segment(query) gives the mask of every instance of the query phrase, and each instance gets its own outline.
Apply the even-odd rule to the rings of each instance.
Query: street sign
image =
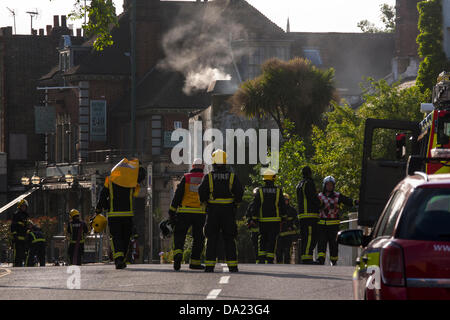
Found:
[[[107,125],[106,101],[107,100],[91,100],[90,109],[90,137],[91,141],[106,141]]]
[[[35,124],[35,134],[41,134],[54,133],[56,125],[56,114],[55,107],[51,106],[34,106]]]

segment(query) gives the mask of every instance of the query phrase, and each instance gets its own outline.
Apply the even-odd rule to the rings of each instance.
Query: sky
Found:
[[[246,0],[284,30],[289,16],[291,31],[296,32],[361,32],[357,25],[359,21],[366,19],[381,27],[380,14],[380,5],[384,3],[395,5],[396,0],[279,0]],[[0,27],[13,26],[14,22],[12,14],[7,8],[16,11],[16,34],[30,34],[31,20],[27,11],[36,11],[40,14],[33,20],[33,29],[43,28],[47,25],[53,25],[53,15],[68,15],[72,8],[75,0],[0,0]],[[114,0],[118,14],[122,12],[123,0]],[[82,21],[72,21],[68,20],[67,24],[74,24],[74,28],[81,27]]]

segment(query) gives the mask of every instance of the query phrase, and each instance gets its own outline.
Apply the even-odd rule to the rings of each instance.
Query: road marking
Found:
[[[219,284],[228,284],[229,282],[230,276],[222,276],[220,279]]]
[[[11,273],[11,270],[7,269],[2,269],[4,268],[0,269],[0,270],[4,270],[5,272],[5,274],[0,274],[0,278],[7,275]]]
[[[223,289],[213,289],[213,291],[212,289],[206,298],[207,299],[216,299],[222,290]]]

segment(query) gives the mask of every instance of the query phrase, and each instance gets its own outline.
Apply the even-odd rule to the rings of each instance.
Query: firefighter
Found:
[[[318,196],[321,203],[319,220],[318,225],[319,232],[318,255],[319,264],[324,264],[326,255],[327,243],[329,246],[331,265],[336,265],[338,260],[338,253],[337,234],[339,230],[340,220],[340,209],[345,205],[350,207],[358,205],[358,200],[354,200],[343,195],[335,191],[335,180],[332,176],[328,176],[323,180],[322,191]]]
[[[23,199],[18,202],[17,210],[14,214],[12,220],[11,226],[10,228],[12,236],[13,258],[13,263],[14,267],[21,267],[24,265],[26,257],[26,246],[27,226],[27,222],[29,216],[27,212],[28,208],[28,200]]]
[[[30,227],[27,233],[27,243],[28,251],[26,265],[29,266],[34,266],[38,262],[41,267],[45,267],[46,245],[46,240],[44,235],[42,231],[39,226],[34,224],[30,224]]]
[[[68,251],[69,265],[82,265],[82,258],[84,254],[84,246],[86,234],[89,232],[87,225],[81,218],[79,210],[73,209],[69,212],[70,220],[66,230],[67,234],[66,237],[69,242]]]
[[[130,241],[133,235],[133,221],[134,213],[133,200],[139,193],[140,188],[139,184],[145,180],[146,174],[145,169],[139,166],[139,160],[135,159],[129,160],[124,158],[112,169],[110,174],[105,180],[104,186],[100,193],[99,199],[96,209],[96,214],[99,215],[103,210],[107,211],[107,216],[110,233],[111,247],[116,269],[122,269],[126,268],[126,262],[127,252],[130,246]]]
[[[317,226],[319,215],[320,201],[317,196],[315,184],[312,178],[312,172],[309,166],[305,166],[302,170],[303,180],[300,181],[296,188],[298,205],[298,222],[300,226],[300,235],[301,239],[300,252],[300,261],[304,264],[314,264],[313,257],[313,252],[318,240]]]
[[[266,169],[263,174],[264,186],[258,188],[254,200],[254,204],[252,208],[252,217],[251,221],[257,221],[259,225],[258,254],[258,263],[262,264],[263,263],[273,264],[274,262],[276,242],[280,229],[281,222],[287,218],[284,198],[282,189],[274,185],[274,182],[276,178],[276,173],[270,169]]]
[[[177,187],[169,211],[169,215],[171,223],[174,227],[173,247],[174,263],[174,271],[180,270],[183,255],[183,251],[186,235],[191,226],[192,230],[193,241],[189,267],[191,269],[203,270],[205,268],[201,263],[201,255],[203,251],[205,238],[203,234],[203,228],[206,218],[204,206],[200,202],[198,192],[198,187],[202,181],[204,174],[204,166],[201,159],[198,158],[193,161],[192,169],[184,175]]]
[[[255,258],[255,262],[258,263],[259,262],[258,257],[258,244],[259,232],[259,228],[258,224],[256,220],[252,219],[252,213],[254,202],[252,201],[247,208],[246,215],[247,222],[247,226],[251,234],[251,240],[254,251]],[[254,197],[258,189],[256,187],[253,191],[253,195]]]
[[[237,207],[242,200],[244,191],[238,177],[227,169],[226,164],[226,154],[223,150],[219,149],[212,153],[212,157],[213,171],[205,175],[199,187],[199,194],[200,202],[206,204],[206,210],[207,214],[204,232],[207,240],[205,266],[205,272],[214,272],[214,268],[217,260],[219,236],[221,232],[223,240],[225,252],[225,261],[230,272],[238,272],[237,250],[235,240],[237,235],[236,212]]]
[[[298,230],[296,225],[297,213],[296,209],[290,205],[290,196],[285,193],[284,197],[286,208],[287,217],[286,221],[282,222],[280,228],[280,232],[278,236],[276,250],[276,258],[278,263],[290,264],[291,254],[291,248],[292,244],[296,239],[298,234]]]

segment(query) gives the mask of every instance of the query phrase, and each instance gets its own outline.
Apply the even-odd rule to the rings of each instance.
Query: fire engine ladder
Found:
[[[23,199],[24,199],[30,195],[37,190],[39,189],[37,188],[32,188],[23,194],[13,200],[4,206],[0,208],[0,214],[1,214],[10,208]]]

